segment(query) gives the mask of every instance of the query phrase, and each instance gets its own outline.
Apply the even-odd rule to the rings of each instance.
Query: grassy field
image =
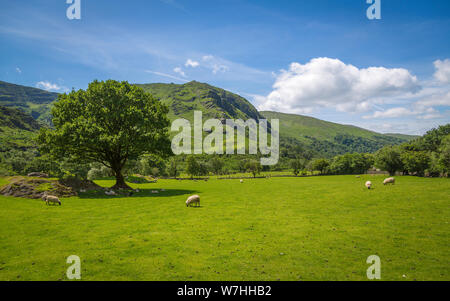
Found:
[[[141,188],[140,192],[128,198],[89,194],[63,199],[63,206],[46,206],[43,201],[0,196],[0,280],[66,280],[66,258],[73,253],[81,258],[82,280],[366,280],[367,256],[375,254],[381,258],[381,280],[450,280],[450,263],[448,257],[450,249],[450,180],[398,176],[396,186],[385,186],[381,184],[383,177],[366,175],[359,178],[352,176],[334,176],[291,178],[247,179],[242,184],[237,180],[184,181],[161,180],[153,184],[132,185]],[[201,195],[201,208],[187,208],[184,203],[188,195],[195,193]],[[364,183],[369,178],[374,184],[374,190],[364,189]],[[110,187],[114,182],[105,180],[97,183]],[[162,189],[166,191],[151,195],[151,190]],[[0,185],[5,184],[6,179],[0,179]]]

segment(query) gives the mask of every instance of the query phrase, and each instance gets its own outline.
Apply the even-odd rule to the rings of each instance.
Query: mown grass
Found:
[[[130,197],[109,196],[93,193],[62,199],[63,206],[46,206],[43,201],[0,196],[0,280],[66,280],[66,258],[73,253],[81,258],[83,280],[366,280],[367,256],[375,254],[381,257],[381,280],[450,280],[450,267],[448,258],[450,242],[449,218],[450,214],[450,180],[398,176],[396,186],[385,186],[381,184],[383,177],[366,175],[359,178],[352,176],[334,176],[291,178],[245,179],[242,184],[237,180],[182,181],[162,180],[152,184],[130,184],[141,191]],[[188,195],[195,194],[201,195],[201,208],[187,208],[184,203]],[[364,189],[364,182],[370,178],[374,184],[374,190]],[[110,187],[114,181],[104,180],[97,183]],[[166,191],[151,195],[151,190],[164,188]]]

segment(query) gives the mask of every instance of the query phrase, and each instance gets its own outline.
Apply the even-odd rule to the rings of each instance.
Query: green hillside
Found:
[[[161,83],[145,84],[135,84],[151,94],[169,107],[169,117],[172,121],[177,118],[184,118],[193,121],[193,111],[197,110],[202,111],[204,120],[210,118],[236,119],[240,118],[244,120],[251,118],[258,120],[264,118],[271,119],[278,118],[280,122],[280,133],[281,155],[287,157],[292,157],[306,153],[310,156],[323,156],[328,157],[349,152],[373,152],[386,145],[403,143],[417,137],[398,134],[381,134],[353,126],[333,123],[306,116],[271,112],[258,112],[250,102],[241,96],[205,83],[193,81],[183,84],[165,84]],[[50,113],[51,103],[57,98],[57,93],[52,93],[39,89],[12,84],[0,81],[0,105],[19,108],[33,116],[36,120],[50,123]],[[4,118],[3,123],[7,122],[11,125],[11,120]]]
[[[0,155],[4,152],[9,153],[13,150],[27,150],[35,148],[35,144],[34,139],[37,135],[37,131],[42,125],[30,115],[16,108],[11,108],[0,106]]]
[[[416,136],[389,134],[385,135],[350,125],[344,125],[325,121],[315,118],[306,116],[266,111],[262,111],[261,114],[268,119],[280,119],[280,136],[283,144],[298,144],[304,148],[311,149],[318,154],[326,156],[332,156],[348,152],[373,152],[381,148],[386,145],[399,144],[416,138]]]
[[[172,119],[183,117],[189,120],[193,120],[193,110],[202,110],[204,118],[230,118],[235,119],[240,118],[244,120],[251,118],[258,120],[263,118],[253,105],[243,97],[220,88],[215,87],[205,83],[192,81],[185,84],[163,84],[159,83],[151,84],[137,84],[137,86],[142,87],[145,91],[150,93],[155,97],[167,105],[170,109],[169,117]]]
[[[41,89],[19,85],[9,83],[0,81],[0,105],[10,107],[20,108],[25,112],[31,115],[34,119],[49,123],[51,122],[50,113],[51,104],[57,97],[59,93],[49,92]]]
[[[31,131],[38,130],[42,125],[37,121],[30,115],[26,113],[19,109],[10,107],[5,107],[0,105],[0,127],[7,127],[13,129],[18,129]]]

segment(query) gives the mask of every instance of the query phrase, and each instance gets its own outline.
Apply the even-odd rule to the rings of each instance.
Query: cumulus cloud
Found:
[[[22,71],[19,67],[15,67],[17,68],[15,69],[17,73],[21,74],[22,72]]]
[[[450,106],[450,92],[440,94],[432,95],[430,97],[422,99],[416,102],[415,105],[419,107],[443,106]]]
[[[298,113],[310,113],[321,108],[329,108],[344,112],[362,112],[370,110],[376,103],[382,103],[384,98],[400,95],[406,93],[416,93],[420,88],[417,78],[411,74],[408,70],[400,68],[368,67],[370,68],[360,69],[350,64],[346,64],[339,60],[324,57],[313,59],[304,65],[296,62],[291,64],[288,70],[283,70],[279,73],[273,86],[273,90],[263,101],[259,101],[259,109]]]
[[[224,73],[230,70],[230,67],[228,66],[230,63],[223,59],[215,57],[216,56],[210,55],[204,55],[201,59],[205,62],[204,65],[205,67],[211,70],[213,74]]]
[[[445,59],[444,61],[438,60],[435,61],[434,64],[436,71],[433,76],[439,81],[443,83],[450,83],[450,59]]]
[[[185,64],[186,67],[192,67],[194,68],[199,66],[200,65],[199,62],[189,59],[188,59]]]
[[[56,84],[52,83],[48,81],[41,81],[37,83],[36,82],[36,87],[42,89],[49,91],[58,91],[66,89]]]
[[[177,67],[173,69],[174,72],[179,74],[184,77],[186,77],[186,75],[184,71],[181,69],[183,68]]]

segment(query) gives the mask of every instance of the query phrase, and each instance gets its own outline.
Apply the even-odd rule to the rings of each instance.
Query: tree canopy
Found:
[[[164,156],[172,154],[168,134],[169,121],[167,117],[168,108],[140,88],[130,84],[126,81],[120,82],[112,80],[106,81],[94,81],[90,83],[87,90],[73,90],[67,94],[60,94],[52,110],[54,129],[42,128],[39,136],[40,150],[57,158],[67,158],[76,163],[83,163],[98,162],[111,169],[116,177],[115,188],[128,188],[121,173],[127,160],[134,160],[144,153],[149,153]]]

